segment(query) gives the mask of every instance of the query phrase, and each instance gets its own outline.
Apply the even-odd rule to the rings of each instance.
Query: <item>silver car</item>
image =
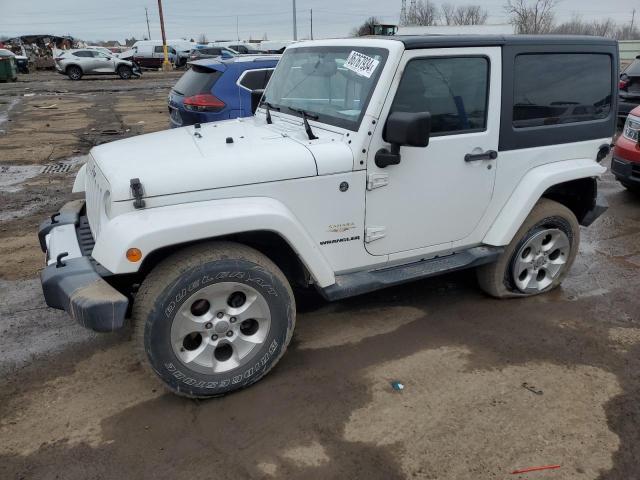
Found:
[[[93,49],[74,49],[60,52],[55,58],[55,63],[56,69],[59,73],[67,75],[71,80],[79,80],[85,75],[110,75],[117,74],[123,79],[128,79],[141,76],[140,70],[134,62],[116,57],[117,56],[109,54]]]

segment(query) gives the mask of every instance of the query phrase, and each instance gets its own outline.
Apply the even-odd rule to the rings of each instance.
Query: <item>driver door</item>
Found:
[[[379,168],[375,162],[376,151],[390,146],[383,139],[382,128],[377,128],[369,150],[367,162],[366,225],[365,239],[367,251],[374,255],[390,255],[396,253],[405,256],[424,251],[446,250],[456,242],[474,242],[473,233],[492,199],[497,160],[493,156],[498,150],[501,90],[501,56],[499,47],[449,49],[409,50],[404,55],[391,89],[396,94],[388,96],[381,119],[385,119],[391,111],[419,112],[428,111],[431,115],[431,131],[429,145],[425,147],[400,147],[400,164]]]

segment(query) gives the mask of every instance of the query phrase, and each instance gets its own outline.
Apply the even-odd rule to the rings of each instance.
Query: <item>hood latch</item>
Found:
[[[139,179],[140,178],[134,178],[130,180],[130,186],[132,195],[134,199],[133,205],[135,209],[141,209],[145,207],[145,201],[143,200],[144,192],[143,186]]]

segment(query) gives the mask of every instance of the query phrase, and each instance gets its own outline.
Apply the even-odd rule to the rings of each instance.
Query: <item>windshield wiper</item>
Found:
[[[311,140],[318,139],[318,137],[314,135],[311,128],[307,118],[310,118],[314,120],[318,120],[318,115],[312,114],[305,111],[306,110],[291,108],[293,107],[288,107],[289,110],[298,113],[302,115],[303,119],[304,127],[310,141]]]
[[[266,106],[266,120],[268,124],[273,124],[270,112],[270,108],[280,112],[280,108],[274,105],[267,101],[263,100],[260,104],[262,107],[262,105]]]

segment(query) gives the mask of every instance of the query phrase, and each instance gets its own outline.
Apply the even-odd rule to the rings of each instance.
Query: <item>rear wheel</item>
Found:
[[[131,78],[133,74],[132,70],[129,66],[125,65],[120,65],[117,70],[117,72],[121,79],[125,79],[126,80]]]
[[[283,273],[265,256],[244,245],[222,242],[216,242],[192,247],[172,255],[154,269],[144,281],[134,303],[133,317],[136,340],[141,358],[174,393],[190,397],[207,397],[221,395],[253,384],[268,372],[282,356],[291,338],[295,323],[295,301],[290,286]]]
[[[80,80],[82,77],[83,73],[80,67],[76,66],[69,66],[66,71],[68,77],[72,80]]]
[[[478,268],[477,274],[480,287],[488,294],[500,298],[535,295],[555,289],[564,280],[574,261],[578,250],[579,240],[579,224],[573,212],[560,203],[547,199],[541,199],[531,212],[499,259],[495,262]]]

